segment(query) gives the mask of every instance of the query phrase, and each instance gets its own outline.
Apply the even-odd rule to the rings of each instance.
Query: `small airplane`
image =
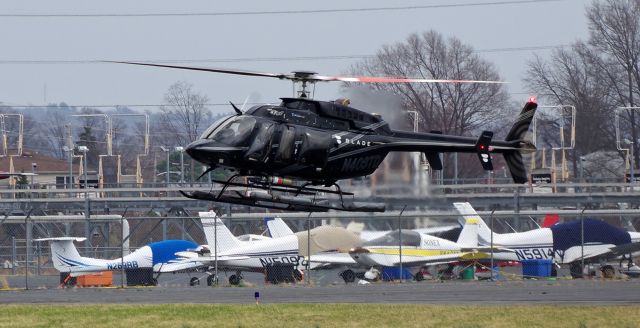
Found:
[[[493,170],[492,154],[503,154],[515,183],[524,183],[528,180],[521,153],[535,151],[535,145],[525,138],[537,107],[535,97],[531,97],[525,104],[505,140],[493,140],[493,131],[484,131],[477,137],[446,135],[438,131],[423,133],[392,130],[382,117],[350,106],[348,100],[326,101],[312,100],[309,88],[319,82],[378,83],[452,83],[460,85],[503,83],[496,81],[443,80],[404,77],[324,76],[314,72],[300,71],[285,74],[133,62],[112,62],[126,64],[290,80],[301,87],[295,98],[282,98],[279,105],[267,104],[255,106],[245,111],[231,104],[236,114],[225,117],[214,123],[196,140],[184,149],[189,156],[208,167],[201,177],[212,170],[221,169],[233,174],[225,181],[214,181],[224,185],[221,191],[214,193],[207,191],[181,192],[187,198],[293,211],[327,211],[331,210],[377,212],[385,211],[385,206],[381,204],[355,202],[344,198],[354,194],[342,191],[336,181],[371,175],[390,152],[422,152],[433,170],[442,170],[441,154],[447,152],[476,153],[484,170]],[[333,194],[340,198],[335,202],[316,197],[318,193]],[[226,188],[234,186],[257,189],[243,192]]]
[[[365,242],[359,246],[349,251],[350,256],[361,266],[377,268],[394,267],[422,267],[428,265],[448,264],[460,262],[473,262],[488,258],[492,248],[484,246],[478,246],[478,221],[474,219],[467,219],[456,242],[412,230],[394,230],[380,237]],[[353,282],[355,278],[353,272],[346,271],[340,274],[346,282]],[[418,281],[424,280],[423,271],[419,270],[413,277]],[[494,253],[512,252],[511,250],[503,248],[493,248]]]
[[[294,233],[284,221],[280,218],[269,218],[264,219],[267,229],[264,233],[269,233],[270,237],[264,235],[248,234],[241,235],[236,237],[237,241],[243,245],[251,245],[281,237],[293,235]],[[216,218],[206,217],[201,217],[201,222],[206,240],[206,244],[201,245],[194,249],[191,249],[175,254],[182,259],[188,258],[188,259],[200,256],[211,256],[212,251],[216,250],[209,245],[215,245],[215,241],[217,236],[216,228]],[[206,281],[208,286],[214,285],[216,280],[215,269],[212,265],[202,264],[201,269],[204,269],[207,275]],[[200,277],[191,277],[189,284],[195,286],[200,284]],[[224,232],[219,238],[226,238]]]
[[[264,273],[266,281],[274,283],[300,281],[303,277],[302,269],[311,266],[306,257],[308,251],[311,255],[329,253],[333,254],[338,249],[346,250],[351,248],[362,241],[355,234],[344,229],[330,226],[322,226],[306,231],[291,234],[283,229],[284,233],[277,233],[279,237],[252,243],[242,242],[232,234],[215,212],[200,212],[199,215],[206,230],[210,229],[207,236],[209,243],[206,251],[183,251],[176,254],[182,258],[182,262],[194,262],[211,267],[217,265],[218,271],[236,271],[228,278],[230,285],[238,285],[243,278],[241,273],[245,271]],[[348,257],[348,254],[344,253],[336,257]],[[217,238],[208,239],[214,232]]]
[[[507,248],[514,251],[494,255],[495,260],[504,261],[517,261],[541,259],[551,260],[557,264],[569,264],[571,275],[575,278],[582,277],[583,271],[581,263],[583,259],[588,263],[595,263],[600,264],[600,269],[605,277],[613,277],[615,273],[615,266],[606,262],[615,259],[619,260],[618,271],[632,275],[640,275],[640,268],[632,262],[632,258],[640,252],[640,233],[625,231],[600,220],[592,219],[575,220],[567,223],[557,223],[547,228],[541,228],[523,232],[505,233],[501,234],[493,232],[489,228],[469,203],[454,203],[455,208],[467,220],[475,220],[479,221],[478,234],[479,243],[483,245],[490,245],[493,236],[493,246]],[[627,266],[621,265],[627,259]],[[580,246],[583,239],[584,247]]]
[[[57,237],[36,239],[35,241],[49,241],[51,248],[51,257],[55,268],[62,273],[70,273],[62,285],[67,285],[71,280],[70,278],[98,272],[137,269],[151,269],[158,274],[153,280],[151,284],[156,286],[159,273],[193,270],[202,264],[177,261],[176,253],[194,248],[198,245],[190,241],[180,240],[168,240],[151,243],[138,249],[130,254],[120,258],[110,260],[85,257],[80,255],[73,242],[81,242],[87,239],[83,237]]]

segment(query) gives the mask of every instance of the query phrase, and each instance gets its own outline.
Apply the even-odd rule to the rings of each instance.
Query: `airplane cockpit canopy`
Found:
[[[363,247],[370,246],[399,246],[402,241],[402,246],[419,247],[421,243],[421,238],[419,233],[415,231],[409,230],[394,230],[380,237],[373,239],[362,244]]]
[[[256,126],[256,118],[249,116],[235,116],[225,119],[221,119],[203,134],[204,138],[215,141],[222,145],[231,146],[237,146],[243,144],[245,144]]]

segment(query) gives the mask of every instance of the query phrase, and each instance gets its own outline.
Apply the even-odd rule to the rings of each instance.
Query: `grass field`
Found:
[[[617,327],[640,327],[640,307],[628,306],[500,306],[414,305],[318,304],[246,305],[217,305],[172,304],[168,305],[5,305],[0,308],[0,327],[80,327],[85,328],[108,327],[276,327],[490,327]]]

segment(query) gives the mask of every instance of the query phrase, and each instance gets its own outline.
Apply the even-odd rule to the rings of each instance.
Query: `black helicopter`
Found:
[[[430,133],[416,133],[392,130],[380,116],[359,110],[342,101],[320,101],[311,99],[309,87],[317,82],[331,81],[374,83],[500,83],[492,81],[440,80],[400,78],[320,76],[313,72],[296,72],[285,74],[128,62],[116,62],[128,64],[286,79],[302,85],[296,98],[282,98],[280,105],[257,105],[243,112],[231,102],[236,114],[222,118],[210,126],[198,139],[187,146],[185,150],[192,158],[208,166],[207,172],[221,167],[236,173],[226,181],[214,181],[225,185],[218,193],[199,191],[190,193],[182,192],[184,196],[195,199],[295,211],[327,211],[331,209],[347,211],[385,211],[384,205],[352,202],[347,202],[343,196],[353,196],[348,192],[343,192],[337,184],[338,180],[360,177],[372,174],[390,152],[423,152],[433,170],[442,170],[440,153],[449,152],[476,153],[484,170],[493,170],[491,153],[503,153],[515,183],[525,183],[527,179],[521,153],[535,150],[535,146],[524,139],[537,107],[535,97],[528,100],[504,141],[492,141],[493,131],[484,131],[476,138]],[[338,204],[316,198],[318,192],[338,194]],[[264,191],[226,190],[231,186],[260,189]]]

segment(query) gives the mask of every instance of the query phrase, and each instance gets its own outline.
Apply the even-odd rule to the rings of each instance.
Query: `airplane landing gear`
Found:
[[[340,277],[342,277],[346,284],[347,283],[351,283],[355,281],[356,276],[355,272],[349,269],[345,270],[340,273]]]
[[[230,276],[229,279],[229,283],[234,286],[239,285],[243,277],[242,276],[239,271],[235,274]]]
[[[583,269],[581,264],[579,263],[572,263],[570,266],[570,274],[573,279],[583,278]]]
[[[207,286],[212,286],[217,285],[217,277],[213,274],[212,274],[207,277]]]
[[[189,285],[191,286],[195,286],[200,284],[200,281],[198,277],[192,277],[190,280]]]

